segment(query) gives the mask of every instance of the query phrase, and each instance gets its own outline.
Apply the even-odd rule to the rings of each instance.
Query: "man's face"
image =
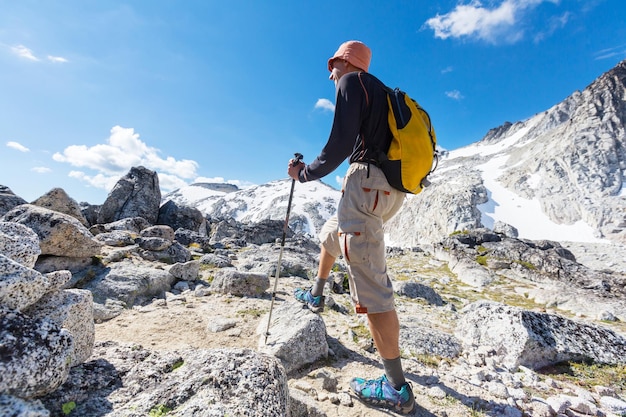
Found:
[[[349,72],[348,63],[345,59],[337,58],[331,62],[332,70],[329,79],[333,80],[336,86],[342,76]]]

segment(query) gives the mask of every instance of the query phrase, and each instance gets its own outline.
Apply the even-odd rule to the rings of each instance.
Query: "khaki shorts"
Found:
[[[391,187],[380,169],[375,166],[364,163],[352,163],[348,169],[343,185],[342,195],[336,216],[331,217],[322,228],[319,237],[322,244],[328,253],[336,257],[343,256],[348,266],[350,293],[358,312],[381,313],[394,310],[394,304],[392,283],[387,274],[384,239],[383,225],[400,210],[406,194]]]

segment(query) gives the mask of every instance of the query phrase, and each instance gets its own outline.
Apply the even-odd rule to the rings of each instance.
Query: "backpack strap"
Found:
[[[366,88],[365,88],[362,77],[363,72],[361,70],[358,74],[358,77],[363,90],[365,95],[366,101],[367,106],[369,106],[369,95]]]

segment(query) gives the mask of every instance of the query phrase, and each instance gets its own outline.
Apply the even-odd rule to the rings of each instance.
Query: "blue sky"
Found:
[[[307,162],[314,158],[325,143],[332,121],[335,86],[328,78],[327,60],[344,40],[359,39],[374,51],[370,71],[392,87],[402,87],[431,113],[441,147],[455,149],[480,140],[488,130],[509,121],[518,122],[553,106],[626,58],[626,3],[620,0],[375,1],[250,1],[174,0],[98,1],[92,0],[0,1],[0,181],[29,202],[58,186],[75,199],[101,205],[114,183],[133,166],[142,165],[158,172],[163,193],[196,181],[225,181],[244,186],[285,178],[287,162],[294,152],[303,153]],[[334,187],[345,170],[345,164],[323,180]]]

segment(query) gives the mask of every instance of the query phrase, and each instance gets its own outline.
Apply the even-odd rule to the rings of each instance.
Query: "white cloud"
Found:
[[[48,173],[53,171],[49,168],[47,167],[35,167],[31,168],[31,171],[42,174]]]
[[[451,66],[449,66],[440,71],[442,72],[440,73],[444,74],[449,73],[453,71],[453,67]]]
[[[621,45],[601,50],[595,53],[595,60],[599,60],[603,59],[612,58],[616,56],[625,57],[626,55],[626,43]]]
[[[32,53],[31,49],[28,48],[23,45],[19,45],[11,47],[12,52],[20,57],[30,60],[35,61],[39,61],[39,59]]]
[[[546,1],[557,4],[560,0],[505,0],[493,7],[483,6],[479,0],[473,0],[467,4],[458,4],[451,12],[428,19],[424,24],[435,32],[435,37],[443,39],[451,38],[475,38],[492,43],[507,42],[513,43],[521,39],[523,35],[522,15],[524,11],[532,9]]]
[[[330,100],[322,98],[321,98],[319,99],[318,99],[315,105],[315,109],[322,109],[322,110],[334,112],[335,108],[335,106]]]
[[[344,177],[342,176],[337,176],[339,175],[335,176],[335,181],[336,183],[340,188],[343,187],[343,183]]]
[[[451,90],[453,91],[449,91],[445,92],[446,96],[455,100],[460,100],[464,98],[464,96],[457,90]]]
[[[94,176],[90,176],[81,171],[71,171],[68,175],[69,177],[74,178],[87,183],[93,187],[103,189],[108,191],[112,189],[120,178],[120,175],[112,176],[108,176],[101,173],[97,174]]]
[[[17,142],[11,141],[10,141],[6,143],[7,148],[8,147],[17,150],[21,152],[28,152],[31,150]]]
[[[139,139],[139,134],[135,133],[133,128],[125,128],[116,126],[111,129],[111,134],[106,144],[98,144],[91,147],[84,145],[73,145],[66,148],[61,153],[57,152],[52,157],[55,161],[69,164],[75,167],[87,168],[99,172],[94,176],[88,175],[80,171],[73,171],[69,176],[79,179],[96,187],[110,190],[121,176],[127,173],[133,166],[142,166],[155,171],[163,178],[166,184],[186,184],[186,180],[195,178],[198,163],[192,160],[177,160],[170,156],[162,158],[158,149],[149,146]]]
[[[66,58],[62,57],[48,55],[47,58],[49,61],[57,63],[67,63],[68,61]]]

